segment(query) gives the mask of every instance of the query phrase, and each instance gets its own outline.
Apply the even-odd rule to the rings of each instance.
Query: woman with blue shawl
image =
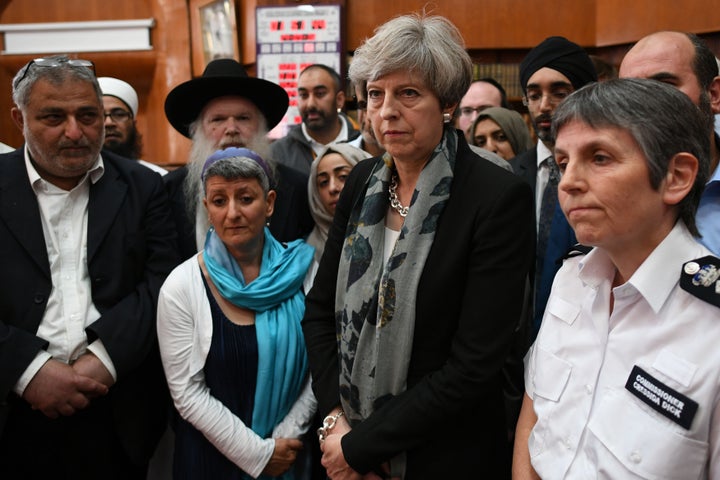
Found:
[[[179,416],[175,429],[176,434],[173,473],[175,479],[221,478],[226,479],[277,477],[293,480],[293,465],[302,447],[300,436],[308,430],[315,408],[315,400],[309,387],[307,357],[300,321],[304,312],[303,280],[313,257],[313,248],[301,241],[282,244],[273,238],[265,223],[274,211],[275,191],[270,189],[271,173],[266,162],[253,151],[242,148],[230,148],[210,155],[203,168],[204,202],[211,224],[203,251],[183,263],[172,272],[161,289],[158,307],[158,337],[163,364],[173,402]]]

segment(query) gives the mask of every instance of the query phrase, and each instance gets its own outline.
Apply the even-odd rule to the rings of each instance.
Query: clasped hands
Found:
[[[321,464],[325,467],[328,477],[332,480],[383,480],[377,474],[371,473],[363,475],[355,471],[348,465],[342,452],[341,439],[351,429],[345,417],[341,416],[336,421],[332,429],[327,432],[324,441],[320,441],[320,448],[323,453]]]
[[[52,359],[48,360],[38,371],[29,383],[23,393],[23,397],[35,410],[39,410],[49,418],[56,418],[61,415],[69,416],[87,407],[93,399],[106,394],[114,383],[114,379],[107,369],[97,357],[89,351],[82,355],[71,365]]]

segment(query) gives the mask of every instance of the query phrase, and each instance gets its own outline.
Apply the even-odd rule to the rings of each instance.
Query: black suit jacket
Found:
[[[532,148],[511,159],[509,162],[515,173],[526,181],[532,187],[533,195],[536,191],[537,165],[537,148]]]
[[[85,329],[89,343],[100,337],[117,371],[117,381],[108,394],[113,404],[115,424],[122,442],[132,459],[139,464],[146,463],[164,427],[167,404],[166,386],[157,350],[155,315],[158,291],[166,276],[178,262],[175,232],[169,214],[167,199],[160,176],[135,162],[103,151],[104,173],[100,180],[90,186],[87,234],[87,261],[91,283],[93,303],[101,314],[99,319]],[[0,263],[4,270],[0,280],[0,395],[3,413],[12,415],[12,405],[19,401],[11,389],[39,351],[47,347],[47,342],[35,335],[44,313],[53,286],[38,204],[30,184],[24,162],[24,148],[0,156]]]
[[[533,258],[533,202],[530,188],[514,175],[472,153],[460,134],[458,152],[449,201],[440,218],[435,238],[418,285],[413,349],[407,379],[407,390],[385,404],[343,438],[343,452],[350,465],[362,474],[403,451],[408,453],[407,478],[509,478],[501,372],[522,307],[526,277]],[[381,158],[362,161],[353,169],[342,193],[314,285],[306,300],[306,312],[303,322],[315,392],[321,416],[339,404],[339,371],[334,307],[338,266],[350,211],[363,201],[368,177]]]
[[[307,176],[284,165],[275,165],[276,183],[275,189],[277,194],[274,212],[270,222],[270,231],[278,241],[285,242],[306,237],[315,225],[310,212],[308,199]],[[189,219],[186,209],[183,185],[188,172],[188,168],[184,166],[165,175],[163,179],[170,201],[172,216],[177,229],[180,255],[183,260],[197,253],[195,226],[195,219]]]
[[[575,235],[558,203],[554,211],[546,250],[544,258],[538,260],[541,265],[537,282],[535,275],[535,266],[533,266],[531,278],[534,285],[534,307],[531,337],[534,339],[537,334],[552,286],[554,278],[562,263],[562,259],[566,254],[577,242]],[[534,195],[536,191],[537,165],[537,149],[533,148],[512,159],[510,163],[515,173],[531,185]],[[532,233],[535,237],[535,229]]]

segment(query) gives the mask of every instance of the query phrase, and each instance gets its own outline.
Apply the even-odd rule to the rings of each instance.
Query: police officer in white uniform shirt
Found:
[[[702,115],[684,94],[655,80],[624,79],[590,85],[572,94],[556,111],[553,128],[556,134],[555,157],[563,175],[559,185],[559,202],[580,243],[589,247],[570,255],[556,276],[539,334],[526,359],[526,394],[517,428],[512,478],[582,479],[589,478],[635,479],[720,479],[720,261],[692,237],[698,233],[693,216],[709,172],[710,148]]]

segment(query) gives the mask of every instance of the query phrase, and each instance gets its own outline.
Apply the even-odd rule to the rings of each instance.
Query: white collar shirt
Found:
[[[586,256],[568,259],[557,274],[538,336],[526,359],[526,389],[538,418],[528,442],[532,465],[541,477],[557,479],[636,478],[720,478],[720,309],[688,293],[678,285],[684,262],[711,254],[708,250],[694,240],[682,222],[678,223],[625,284],[612,288],[615,269],[606,253],[597,247]],[[661,412],[647,405],[633,389],[636,367],[642,369],[664,388],[670,388],[699,405],[688,430],[668,417],[668,411]],[[611,293],[615,302],[610,313]]]
[[[314,153],[313,157],[319,155],[326,146],[327,144],[320,143],[315,140],[310,136],[306,126],[303,122],[301,125],[302,132],[304,136],[309,142]],[[334,140],[332,140],[329,144],[341,142],[346,141],[348,137],[348,128],[347,123],[343,117],[339,115],[339,119],[341,126],[341,128],[339,133]]]
[[[99,318],[100,314],[93,304],[91,286],[87,263],[87,233],[90,184],[98,181],[104,173],[104,164],[100,156],[76,187],[69,191],[64,190],[43,179],[32,164],[26,146],[25,163],[31,187],[37,199],[53,285],[43,317],[35,335],[49,342],[47,352],[40,352],[15,385],[14,391],[21,395],[29,382],[46,361],[51,358],[70,364],[89,349],[101,360],[115,379],[116,372],[102,341],[98,339],[89,348],[85,328]]]
[[[552,157],[552,152],[542,141],[538,140],[536,148],[537,156],[536,190],[535,191],[536,197],[535,201],[536,211],[536,228],[539,221],[543,195],[545,187],[548,183],[550,170],[546,161],[550,157]]]

